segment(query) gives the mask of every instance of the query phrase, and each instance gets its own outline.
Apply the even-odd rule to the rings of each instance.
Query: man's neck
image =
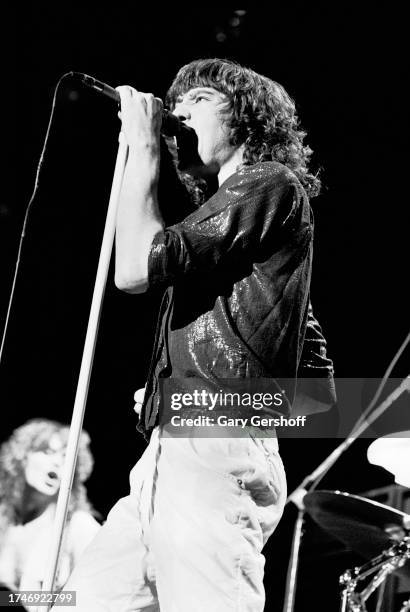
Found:
[[[222,165],[218,174],[218,183],[220,187],[230,176],[236,172],[238,167],[243,163],[243,145],[237,149],[225,163]]]

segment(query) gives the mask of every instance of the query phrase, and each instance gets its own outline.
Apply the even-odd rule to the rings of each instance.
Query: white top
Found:
[[[40,590],[45,575],[51,541],[52,530],[55,506],[51,505],[37,518],[25,524],[10,527],[1,546],[0,555],[0,581],[11,589],[28,590]],[[73,513],[71,519],[65,528],[55,588],[60,588],[64,585],[83,551],[101,527],[89,512],[79,510]]]

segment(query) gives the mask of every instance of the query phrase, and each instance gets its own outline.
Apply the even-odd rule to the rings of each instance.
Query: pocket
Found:
[[[248,438],[223,438],[219,437],[209,438],[192,437],[186,440],[189,446],[189,451],[195,455],[193,460],[200,464],[203,469],[216,475],[234,482],[239,488],[244,489],[243,475],[249,470],[250,463],[249,448],[249,442]]]
[[[277,498],[276,502],[280,503],[284,505],[287,495],[287,487],[286,476],[284,466],[278,450],[277,439],[271,439],[257,438],[262,448],[267,466],[273,486],[275,489],[277,494]]]
[[[195,454],[195,461],[200,463],[205,471],[210,471],[219,476],[235,482],[240,489],[247,492],[259,506],[268,506],[277,503],[280,497],[284,479],[283,465],[281,473],[281,461],[279,455],[274,452],[277,447],[277,440],[268,440],[266,446],[262,445],[262,440],[250,436],[245,438],[191,438],[189,442],[191,449]],[[279,465],[275,464],[279,461]]]

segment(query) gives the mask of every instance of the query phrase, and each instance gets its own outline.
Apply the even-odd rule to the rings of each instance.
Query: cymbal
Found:
[[[410,516],[398,510],[369,499],[339,491],[314,491],[305,495],[304,500],[306,511],[320,527],[331,534],[365,559],[369,560],[379,555],[398,540],[391,537],[396,534],[400,540],[405,534],[405,530],[410,528]],[[410,568],[410,559],[399,572],[404,571],[407,576]]]
[[[384,436],[372,442],[369,447],[367,453],[368,460],[372,464],[380,466],[392,473],[395,477],[395,482],[406,487],[410,487],[410,431],[401,431],[403,432],[394,433]]]

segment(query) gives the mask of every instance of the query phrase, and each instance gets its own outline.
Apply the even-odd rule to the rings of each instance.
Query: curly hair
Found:
[[[24,502],[27,485],[25,478],[25,467],[26,459],[29,453],[48,449],[50,438],[56,433],[65,444],[68,438],[69,427],[58,422],[44,419],[33,419],[14,430],[10,438],[0,446],[0,540],[10,526],[23,523],[25,513]],[[91,474],[93,466],[93,458],[89,448],[90,439],[88,434],[83,430],[80,439],[78,456],[68,511],[68,520],[76,510],[85,510],[93,513],[93,509],[88,500],[84,483]]]
[[[312,154],[310,147],[303,144],[306,134],[300,127],[294,102],[280,84],[232,61],[215,58],[196,60],[182,67],[177,74],[166,96],[166,104],[173,109],[179,96],[196,87],[212,87],[227,97],[227,106],[223,112],[227,119],[227,125],[231,132],[231,145],[236,146],[244,145],[244,165],[251,165],[261,161],[278,161],[293,171],[310,197],[317,196],[320,190],[320,179],[309,171],[309,161]]]

